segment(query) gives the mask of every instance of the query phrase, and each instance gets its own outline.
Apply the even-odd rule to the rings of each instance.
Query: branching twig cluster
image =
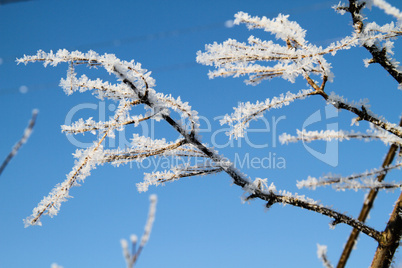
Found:
[[[393,22],[379,27],[375,22],[364,24],[363,17],[360,12],[366,1],[355,1],[349,0],[349,6],[339,4],[334,8],[341,13],[348,12],[352,14],[354,30],[350,36],[325,48],[317,47],[306,42],[305,37],[305,31],[295,22],[288,21],[288,16],[280,15],[274,19],[252,17],[240,11],[236,16],[235,24],[246,23],[249,29],[260,28],[275,35],[276,39],[283,40],[283,45],[276,44],[272,41],[263,41],[253,36],[249,37],[248,45],[231,39],[221,44],[206,45],[206,53],[199,52],[197,58],[198,62],[208,65],[214,65],[218,70],[209,73],[211,78],[219,76],[230,76],[250,75],[246,83],[257,84],[262,80],[278,77],[294,82],[298,76],[302,76],[312,88],[312,92],[301,94],[286,93],[291,97],[285,98],[281,96],[272,106],[268,99],[265,103],[247,104],[241,103],[232,115],[226,115],[222,122],[230,125],[233,129],[229,133],[230,137],[242,137],[251,120],[260,117],[265,110],[278,107],[304,97],[315,95],[320,95],[328,103],[339,109],[347,110],[358,116],[352,121],[352,125],[364,121],[371,123],[376,129],[367,133],[359,133],[351,131],[315,131],[297,130],[297,137],[287,134],[281,135],[281,142],[285,143],[301,141],[308,142],[315,140],[337,140],[361,139],[365,140],[378,139],[391,146],[389,155],[381,168],[372,171],[345,177],[328,176],[320,179],[310,178],[306,181],[298,182],[299,187],[307,186],[314,189],[318,186],[331,184],[335,184],[335,189],[372,189],[364,205],[359,220],[364,222],[372,205],[377,192],[381,189],[400,188],[402,183],[386,183],[382,182],[386,173],[393,169],[400,168],[401,163],[391,164],[397,148],[401,146],[402,130],[401,126],[390,122],[370,111],[367,102],[354,103],[348,102],[345,98],[334,93],[326,94],[325,87],[327,82],[332,80],[330,65],[323,57],[327,54],[334,55],[338,52],[356,46],[362,46],[372,54],[373,58],[365,61],[366,66],[373,63],[378,63],[402,85],[402,75],[398,62],[392,58],[393,39],[401,35],[402,31],[400,21],[396,26]],[[370,3],[376,5],[401,21],[402,12],[382,0],[374,0]],[[337,267],[343,267],[355,243],[359,230],[355,228]],[[402,226],[396,238],[384,240],[393,244],[392,250],[387,248],[382,252],[393,252],[397,248],[396,244],[402,234]],[[312,75],[321,75],[321,83],[314,81]],[[386,244],[381,237],[379,241],[379,248],[384,248]],[[271,67],[260,65],[265,62],[274,63]],[[386,257],[388,261],[392,260],[393,253]],[[355,179],[362,179],[358,183]]]
[[[92,51],[85,53],[60,50],[56,53],[39,51],[35,56],[25,56],[17,61],[21,63],[38,62],[54,66],[64,62],[69,64],[66,79],[62,79],[61,85],[67,94],[79,91],[93,90],[97,98],[113,100],[120,103],[112,119],[106,122],[97,122],[90,118],[85,121],[81,119],[69,126],[62,126],[63,131],[72,134],[90,132],[99,136],[91,147],[75,152],[76,163],[64,182],[56,186],[50,194],[42,200],[29,218],[25,220],[26,225],[39,225],[42,214],[56,215],[62,202],[68,198],[70,189],[85,179],[96,166],[106,163],[117,165],[157,156],[171,156],[182,159],[184,164],[172,167],[168,170],[158,171],[145,175],[144,181],[137,184],[138,191],[146,191],[150,185],[157,185],[187,177],[224,172],[230,176],[234,184],[242,187],[246,194],[245,200],[258,199],[263,200],[268,208],[276,203],[287,204],[319,213],[333,219],[332,225],[344,223],[376,240],[382,248],[391,243],[393,248],[401,236],[400,217],[402,198],[398,201],[391,219],[385,231],[381,232],[364,224],[365,217],[353,218],[329,208],[307,197],[277,189],[273,183],[268,186],[268,179],[251,179],[235,168],[234,164],[203,143],[197,134],[199,125],[197,113],[186,103],[169,95],[165,95],[154,90],[154,81],[149,72],[141,67],[140,63],[121,61],[111,54],[100,55]],[[317,95],[336,108],[346,110],[356,115],[352,125],[362,121],[370,122],[374,129],[364,133],[349,131],[324,131],[308,132],[303,129],[294,136],[284,134],[281,139],[283,143],[302,141],[324,140],[377,139],[391,145],[394,155],[397,147],[402,145],[402,127],[390,122],[370,111],[367,102],[349,102],[343,97],[326,91],[327,82],[332,82],[331,66],[326,57],[359,45],[369,50],[373,57],[367,64],[380,63],[401,85],[402,77],[396,61],[391,58],[394,39],[402,34],[400,24],[391,23],[381,26],[374,23],[364,24],[361,12],[365,2],[349,0],[349,6],[340,4],[334,8],[341,13],[350,12],[352,16],[354,27],[351,35],[324,48],[309,43],[306,39],[306,32],[298,23],[288,20],[289,16],[281,15],[273,19],[253,17],[243,12],[236,13],[234,24],[246,24],[249,29],[263,29],[283,42],[265,41],[250,35],[247,44],[230,39],[221,44],[215,43],[206,46],[206,52],[197,52],[197,62],[218,68],[209,73],[210,78],[248,75],[247,84],[257,84],[264,80],[280,77],[293,83],[298,76],[304,79],[311,88],[297,93],[289,93],[254,104],[243,103],[230,115],[226,115],[221,123],[230,125],[233,129],[227,134],[232,138],[241,138],[252,120],[262,116],[265,111],[287,105],[296,100]],[[381,189],[400,188],[402,183],[382,183],[383,178],[388,171],[401,167],[401,163],[392,164],[393,154],[380,169],[345,177],[329,176],[320,179],[312,178],[297,184],[312,188],[333,183],[338,188],[368,188],[376,192]],[[181,135],[177,140],[168,142],[164,139],[152,139],[134,133],[131,148],[117,149],[103,148],[103,141],[129,125],[136,125],[145,120],[164,120]],[[90,79],[84,75],[78,78],[75,69],[78,64],[90,67],[101,67],[118,78],[118,84]],[[137,253],[128,255],[127,242],[123,246],[127,260],[135,260]],[[186,125],[174,119],[173,112],[189,120]],[[141,106],[146,109],[146,113],[133,115],[134,107]],[[388,10],[383,0],[373,0],[374,5],[379,1],[382,8]],[[332,267],[324,254],[320,254],[327,266]],[[193,158],[201,158],[203,163],[193,164]],[[390,14],[400,14],[393,10]]]
[[[130,235],[131,249],[131,253],[129,250],[129,246],[127,240],[121,238],[121,244],[124,258],[126,262],[127,268],[133,268],[141,253],[144,247],[148,241],[150,236],[155,218],[156,207],[157,201],[157,195],[150,195],[150,205],[147,220],[142,237],[137,249],[138,236],[134,235]]]

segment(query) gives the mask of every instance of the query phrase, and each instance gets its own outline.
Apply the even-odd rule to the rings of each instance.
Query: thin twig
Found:
[[[36,120],[38,112],[39,111],[35,108],[32,112],[32,117],[26,129],[25,130],[23,135],[21,139],[17,142],[12,149],[12,150],[8,155],[0,167],[0,175],[1,175],[5,168],[11,160],[17,153],[21,146],[26,143],[32,133]]]

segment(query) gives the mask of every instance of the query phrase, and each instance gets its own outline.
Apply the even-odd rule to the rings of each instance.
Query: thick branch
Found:
[[[347,261],[357,241],[358,237],[360,233],[358,229],[353,229],[350,235],[342,253],[338,263],[337,268],[341,268],[345,267]],[[372,189],[369,193],[364,202],[362,208],[358,217],[358,221],[365,222],[374,203],[374,201],[378,193],[379,189]],[[382,167],[384,170],[392,163],[397,151],[398,147],[396,144],[391,145],[387,154],[383,162]],[[386,171],[378,176],[377,177],[377,181],[383,181],[387,173]],[[402,118],[399,125],[402,126]]]
[[[402,211],[402,193],[398,199],[396,203],[393,211],[388,222],[385,230],[381,234],[381,239],[378,246],[373,260],[371,266],[373,268],[386,268],[390,267],[394,255],[402,237],[402,219],[401,215]]]

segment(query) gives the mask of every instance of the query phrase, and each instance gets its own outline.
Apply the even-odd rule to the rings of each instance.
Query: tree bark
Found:
[[[344,268],[351,253],[357,241],[360,231],[356,229],[353,229],[350,235],[342,253],[337,265],[337,268]],[[363,206],[359,215],[358,220],[364,223],[368,216],[370,211],[373,206],[376,197],[379,189],[371,189],[363,204]],[[388,166],[392,163],[397,151],[398,147],[394,143],[390,148],[383,162],[382,167],[384,168]],[[385,173],[378,176],[376,180],[380,182],[383,181],[387,173]],[[402,118],[399,125],[402,126]]]
[[[392,260],[397,248],[399,247],[399,243],[402,236],[402,193],[398,199],[394,207],[394,209],[387,224],[386,229],[382,232],[380,241],[375,254],[371,267],[374,268],[387,268],[391,266]]]

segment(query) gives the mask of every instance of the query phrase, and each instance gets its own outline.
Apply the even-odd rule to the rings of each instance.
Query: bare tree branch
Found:
[[[141,241],[139,246],[137,250],[137,242],[138,238],[135,234],[130,237],[132,249],[131,253],[129,252],[128,247],[128,242],[124,239],[121,240],[121,244],[123,252],[124,257],[126,262],[127,268],[133,268],[139,257],[145,245],[148,241],[150,236],[155,218],[157,200],[157,196],[154,194],[150,196],[150,203],[147,220],[141,240]]]

